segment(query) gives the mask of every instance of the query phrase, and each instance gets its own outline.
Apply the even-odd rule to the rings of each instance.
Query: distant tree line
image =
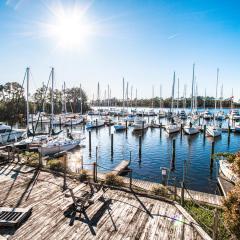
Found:
[[[0,85],[0,121],[11,123],[20,122],[24,122],[26,115],[26,99],[24,93],[24,89],[19,83],[15,82],[9,82],[3,85]],[[58,114],[64,111],[64,102],[66,102],[66,112],[80,113],[82,106],[82,113],[86,112],[89,108],[87,101],[87,96],[84,90],[77,87],[67,88],[64,95],[62,91],[57,89],[53,91],[54,114]],[[40,87],[34,93],[30,95],[29,99],[29,112],[32,114],[36,113],[40,111],[44,111],[49,115],[51,111],[51,95],[52,91],[45,86]],[[63,100],[66,99],[66,101]]]
[[[159,108],[160,106],[164,108],[170,108],[171,106],[172,100],[171,98],[161,99],[159,97],[148,99],[136,99],[125,101],[125,106],[136,108],[134,107],[148,107]],[[93,106],[109,106],[107,105],[114,107],[114,106],[118,107],[122,107],[123,105],[123,101],[115,98],[111,98],[113,99],[105,100],[96,100],[91,102],[92,107]],[[197,99],[197,107],[200,108],[210,108],[214,108],[215,106],[215,98],[213,97],[206,97],[198,96]],[[177,107],[177,104],[179,108],[182,108],[186,106],[186,108],[190,108],[191,106],[191,98],[180,98],[177,103],[177,99],[174,99],[174,107]],[[230,99],[223,99],[222,102],[222,107],[225,108],[231,108],[232,104],[232,99],[228,98]],[[234,107],[240,107],[239,103],[233,102]],[[218,100],[217,102],[217,106],[219,109],[220,105],[220,100]],[[204,103],[205,100],[205,105]]]

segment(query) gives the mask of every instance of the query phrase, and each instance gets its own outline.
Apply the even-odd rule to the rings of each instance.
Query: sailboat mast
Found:
[[[177,110],[179,107],[179,77],[178,79],[178,90],[177,103]]]
[[[122,81],[123,85],[123,110],[124,112],[125,104],[125,98],[124,100],[125,96],[125,82],[123,77],[123,83]]]
[[[206,89],[205,87],[205,91],[204,104],[204,111],[206,108]]]
[[[154,106],[154,86],[152,86],[152,100],[151,105],[153,109]]]
[[[197,98],[198,94],[198,87],[196,79],[196,76],[195,79],[195,108],[197,112],[198,104]]]
[[[128,104],[129,106],[128,97],[128,89],[129,83],[127,81],[126,94],[126,99],[127,111],[128,109]]]
[[[223,94],[223,83],[221,86],[221,92],[220,105],[220,109],[222,110]]]
[[[109,99],[110,95],[109,97],[110,92],[109,91],[109,83],[108,86],[108,101],[107,104],[109,109]]]
[[[54,111],[53,97],[54,93],[54,68],[52,68],[51,75],[52,79],[50,80],[52,80],[51,95],[51,130],[53,130],[53,125]]]
[[[132,104],[133,99],[132,98],[133,90],[133,86],[131,86],[131,110],[132,112],[133,102]]]
[[[195,72],[195,64],[193,64],[193,71],[192,75],[193,73],[192,78],[192,87],[191,102],[191,112],[193,112],[194,106],[194,86]]]
[[[83,101],[82,90],[81,83],[80,85],[80,102],[81,100],[80,105],[80,112],[82,116],[83,113]]]
[[[175,72],[174,70],[173,79],[172,92],[172,96],[171,109],[171,113],[173,111],[174,103],[174,97],[175,83]]]
[[[98,110],[100,106],[100,86],[98,81],[97,92],[97,96],[98,106]]]
[[[135,95],[136,93],[135,98],[135,107],[137,107],[137,87],[136,90]]]
[[[26,101],[27,99],[27,117],[26,115],[27,120],[26,118],[27,122],[26,120],[27,126],[27,130],[29,130],[29,73],[30,69],[28,66],[26,70],[27,84],[27,94],[26,99],[27,97]]]
[[[67,113],[66,100],[66,85],[64,80],[64,113]]]
[[[215,104],[215,111],[217,107],[217,103],[218,91],[218,84],[219,72],[219,68],[217,68],[217,78],[216,87],[216,91]]]

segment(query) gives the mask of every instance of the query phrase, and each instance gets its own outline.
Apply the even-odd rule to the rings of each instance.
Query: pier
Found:
[[[111,172],[112,174],[117,175],[121,175],[128,167],[130,163],[130,161],[126,160],[124,160],[120,162]]]
[[[41,171],[36,169],[34,172],[24,174],[13,172],[10,165],[0,166],[0,173],[6,176],[0,179],[1,186],[3,186],[0,190],[0,205],[3,206],[23,208],[28,207],[32,207],[32,213],[28,219],[19,228],[15,229],[8,228],[0,229],[0,236],[14,240],[43,239],[119,239],[193,239],[199,240],[204,239],[211,239],[187,212],[178,205],[168,202],[140,196],[134,193],[131,194],[123,191],[107,189],[99,200],[90,205],[82,214],[74,215],[72,207],[72,199],[66,196],[62,189],[63,185],[63,178],[57,174]],[[67,178],[67,186],[74,190],[74,194],[80,194],[88,190],[89,185]]]

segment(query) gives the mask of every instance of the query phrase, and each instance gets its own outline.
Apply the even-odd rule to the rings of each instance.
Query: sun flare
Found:
[[[93,30],[91,25],[87,20],[85,14],[84,16],[84,12],[77,8],[71,9],[65,9],[61,8],[54,11],[54,17],[52,23],[48,25],[48,35],[50,35],[57,43],[58,47],[67,48],[73,48],[82,47],[86,42],[88,38],[92,33]]]

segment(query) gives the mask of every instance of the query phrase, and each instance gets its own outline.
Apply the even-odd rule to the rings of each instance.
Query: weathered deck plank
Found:
[[[149,198],[136,196],[132,194],[109,189],[104,194],[105,201],[97,201],[87,209],[85,214],[82,213],[80,218],[78,213],[75,218],[71,218],[71,212],[69,207],[72,203],[71,198],[66,198],[65,194],[62,190],[63,181],[62,177],[55,176],[50,173],[42,172],[38,175],[34,173],[17,174],[16,179],[10,178],[1,185],[0,192],[0,202],[5,206],[33,207],[32,214],[24,224],[16,230],[4,229],[0,229],[0,234],[11,240],[46,239],[92,239],[112,239],[116,240],[125,239],[180,239],[179,236],[185,235],[185,239],[201,239],[198,235],[193,226],[188,225],[184,227],[181,220],[183,217],[181,213],[174,205]],[[68,179],[67,183],[77,190],[89,190],[89,187],[84,184]]]

